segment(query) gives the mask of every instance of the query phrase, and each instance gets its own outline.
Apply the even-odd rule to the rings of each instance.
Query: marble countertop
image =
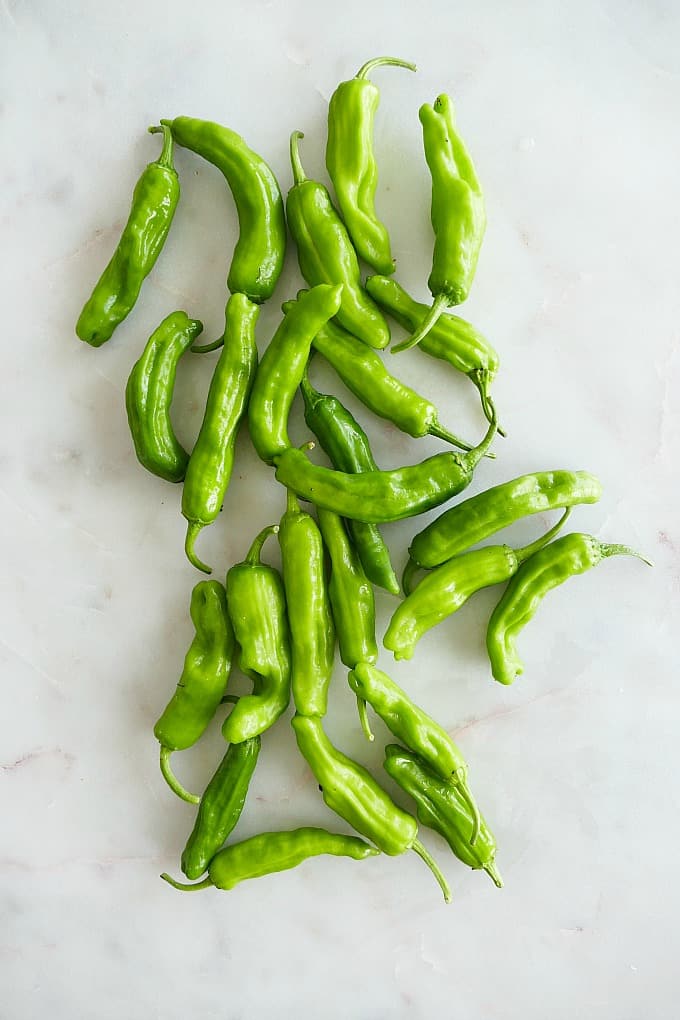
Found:
[[[3,831],[0,852],[0,1016],[5,1020],[40,1017],[142,1020],[308,1018],[375,1020],[459,1015],[471,1020],[669,1020],[677,1015],[677,733],[680,720],[676,652],[680,582],[677,463],[680,452],[678,259],[680,130],[680,10],[673,3],[559,2],[318,5],[307,0],[234,2],[38,3],[0,2],[0,97],[3,349],[2,554],[0,785]],[[428,183],[416,109],[441,91],[451,92],[487,196],[488,230],[472,295],[461,311],[496,344],[503,363],[494,391],[509,436],[478,470],[470,493],[529,470],[587,468],[603,479],[601,503],[574,511],[572,528],[641,548],[657,567],[620,557],[553,593],[521,640],[526,674],[507,690],[489,680],[483,629],[498,592],[487,591],[423,640],[412,663],[379,662],[455,736],[470,763],[472,785],[498,840],[504,890],[459,864],[431,831],[423,838],[450,878],[455,900],[449,908],[415,854],[356,863],[327,859],[223,893],[177,894],[157,878],[177,864],[194,813],[162,784],[151,727],[175,683],[191,633],[187,599],[199,576],[184,559],[180,490],[143,472],[134,458],[122,396],[131,364],[160,318],[179,306],[204,320],[206,338],[222,330],[225,272],[236,235],[236,215],[219,175],[186,152],[176,154],[184,192],[170,240],[132,315],[100,351],[78,343],[72,330],[80,307],[116,242],[140,168],[159,151],[146,126],[179,112],[217,119],[242,132],[289,186],[288,134],[304,129],[304,162],[311,174],[322,174],[327,101],[335,86],[369,57],[384,52],[414,59],[420,72],[383,71],[376,143],[380,167],[379,208],[390,227],[401,280],[423,300],[431,253]],[[305,824],[334,825],[283,719],[267,736],[237,835]],[[253,533],[282,512],[281,494],[242,436],[225,510],[200,547],[222,572],[243,553]],[[432,396],[448,426],[474,438],[485,426],[468,381],[410,351],[398,363],[411,384]],[[328,731],[341,747],[379,771],[384,732],[368,747],[358,729],[353,698],[338,667],[332,689]],[[180,439],[191,445],[201,418],[211,358],[182,366],[173,409]],[[364,414],[380,464],[397,466],[438,450],[436,440],[412,440]],[[176,765],[185,784],[202,787],[223,747],[218,727]],[[279,303],[301,284],[292,250],[276,297],[263,311],[257,332],[263,346],[276,325]],[[421,521],[385,527],[397,565]],[[507,540],[528,541],[548,520],[517,524]],[[394,602],[378,595],[379,630],[383,631]],[[302,442],[306,429],[296,408],[292,434]]]

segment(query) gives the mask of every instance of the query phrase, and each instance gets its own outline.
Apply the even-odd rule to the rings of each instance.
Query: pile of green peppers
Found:
[[[372,136],[380,95],[369,74],[385,65],[416,71],[415,64],[379,56],[337,87],[328,106],[326,165],[336,201],[323,183],[306,177],[300,152],[301,130],[290,133],[292,183],[285,202],[271,167],[235,131],[214,122],[180,116],[148,129],[163,136],[162,154],[142,172],[118,246],[78,317],[76,335],[94,348],[103,345],[131,312],[169,234],[180,193],[173,146],[188,149],[221,170],[236,205],[240,231],[229,270],[223,335],[197,346],[203,324],[180,310],[170,312],[149,338],[127,381],[125,401],[134,450],[141,465],[161,479],[182,484],[181,510],[186,522],[185,554],[198,571],[212,572],[194,548],[200,532],[218,519],[233,472],[237,436],[245,420],[253,447],[281,485],[281,519],[255,535],[241,562],[231,566],[223,580],[200,580],[191,592],[190,611],[195,631],[175,690],[155,725],[162,774],[173,792],[197,811],[179,863],[187,883],[162,875],[175,889],[230,888],[247,879],[282,871],[322,854],[355,859],[415,852],[432,872],[447,902],[452,898],[445,874],[421,841],[419,825],[439,833],[459,860],[502,886],[493,834],[473,795],[466,760],[447,732],[379,667],[374,586],[399,599],[382,641],[396,659],[411,659],[419,641],[484,587],[507,585],[488,622],[486,641],[492,677],[510,685],[524,669],[516,646],[519,635],[551,588],[617,554],[640,555],[631,549],[576,532],[557,537],[574,507],[598,502],[602,489],[596,476],[583,470],[536,471],[499,484],[448,508],[412,538],[400,584],[380,525],[440,507],[462,492],[502,431],[490,389],[499,367],[498,353],[473,325],[445,310],[466,300],[475,275],[486,223],[483,193],[471,157],[455,126],[452,100],[445,94],[420,109],[425,159],[431,176],[434,244],[429,306],[412,298],[397,281],[388,231],[376,212],[377,168]],[[293,737],[329,809],[356,830],[356,837],[304,825],[235,842],[230,837],[239,822],[265,737],[293,701]],[[381,353],[391,342],[390,320],[410,334],[391,347],[392,354],[414,346],[468,377],[479,392],[485,432],[475,444],[447,429],[433,403],[391,372]],[[369,706],[398,741],[385,747],[384,770],[406,798],[404,809],[365,767],[332,744],[324,726],[337,651],[356,699],[360,728],[372,742]],[[420,462],[385,471],[377,466],[366,431],[336,395],[319,392],[309,377],[314,358],[324,359],[367,410],[415,438],[431,435],[450,447]],[[177,439],[170,414],[175,382],[184,354],[218,351],[199,434],[189,453]],[[188,791],[173,772],[170,756],[193,747],[223,710],[224,755],[201,796]],[[259,360],[255,334],[261,305],[274,294],[284,263],[289,231],[307,288],[283,301],[281,321]],[[523,517],[562,510],[559,520],[523,548],[481,543]],[[313,440],[298,448],[290,441],[288,419],[298,392]],[[252,692],[238,697],[228,688],[235,665],[252,685]],[[278,538],[281,569],[263,560],[268,540]],[[326,466],[309,458],[316,441],[329,460]]]

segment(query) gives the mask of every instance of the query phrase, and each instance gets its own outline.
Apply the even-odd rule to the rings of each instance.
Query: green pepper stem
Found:
[[[435,298],[429,311],[423,320],[418,330],[405,340],[396,345],[391,347],[391,353],[394,354],[411,348],[417,345],[428,333],[435,324],[447,307],[450,307],[450,302],[446,294],[442,293]]]
[[[600,552],[603,558],[618,555],[627,555],[632,556],[641,560],[646,564],[653,567],[654,563],[637,551],[628,546],[617,544],[599,543]]]
[[[470,790],[467,781],[465,768],[456,770],[452,778],[463,799],[466,803],[471,812],[473,824],[469,842],[471,847],[475,844],[478,838],[481,821],[479,810]]]
[[[499,888],[503,888],[503,881],[494,861],[493,860],[483,865],[483,869],[492,879],[495,885]]]
[[[203,562],[197,555],[194,550],[194,545],[196,538],[203,527],[203,523],[196,521],[189,521],[185,539],[185,552],[190,562],[199,570],[207,574],[212,574],[212,568]]]
[[[487,451],[493,440],[497,431],[497,421],[495,408],[489,396],[489,400],[492,412],[492,418],[485,436],[479,444],[469,452],[462,457],[469,470],[473,470],[482,458],[487,455]]]
[[[300,139],[304,138],[304,133],[300,131],[295,131],[291,133],[290,142],[290,156],[293,174],[294,185],[298,185],[306,181],[307,177],[301,162],[299,152],[299,147],[298,143]]]
[[[362,729],[366,738],[370,741],[373,742],[375,738],[371,730],[368,717],[366,701],[357,693],[357,705],[359,717]]]
[[[278,534],[279,530],[279,525],[270,525],[262,529],[255,538],[247,554],[244,562],[250,565],[259,565],[261,562],[261,552],[264,544],[269,536]]]
[[[286,509],[288,513],[300,513],[300,505],[296,495],[291,489],[287,489],[287,504]]]
[[[413,579],[415,574],[421,569],[419,564],[414,561],[413,559],[409,558],[402,574],[402,586],[405,596],[408,596],[414,589],[418,585],[412,584]]]
[[[493,417],[493,411],[489,396],[488,389],[490,378],[490,373],[484,369],[476,369],[468,374],[470,379],[478,390],[480,395],[482,409],[487,421],[491,422]],[[497,431],[504,439],[507,435],[506,431],[497,423]]]
[[[200,797],[186,790],[175,776],[170,765],[170,757],[173,750],[161,744],[160,751],[160,770],[166,782],[173,792],[181,799],[189,803],[196,804],[200,803]]]
[[[224,346],[224,334],[211,343],[200,345],[194,345],[189,349],[193,353],[197,353],[202,354],[212,352]]]
[[[428,433],[432,436],[447,442],[456,447],[469,452],[473,448],[470,444],[461,439],[441,425],[437,420],[428,426]]]
[[[451,892],[446,879],[434,860],[424,846],[416,839],[411,845],[410,849],[414,850],[422,859],[434,875],[443,893],[446,904],[451,902]]]
[[[161,121],[160,126],[152,126],[148,128],[149,133],[163,133],[163,145],[161,153],[157,161],[158,165],[167,169],[174,170],[173,155],[174,142],[170,125],[167,121]]]
[[[405,61],[401,59],[392,57],[378,57],[367,61],[359,70],[355,76],[358,79],[365,79],[375,67],[384,66],[395,66],[410,70],[414,72],[418,70],[415,63]]]
[[[555,525],[547,532],[532,543],[515,551],[515,555],[519,564],[524,562],[550,542],[561,529],[571,514],[571,507],[568,507]]]
[[[195,883],[182,883],[173,878],[167,873],[162,873],[160,877],[174,888],[178,890],[191,892],[200,890],[214,885],[214,884],[209,877]]]

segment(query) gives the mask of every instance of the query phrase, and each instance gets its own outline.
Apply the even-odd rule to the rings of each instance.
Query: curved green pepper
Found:
[[[188,464],[182,495],[182,513],[188,523],[185,544],[187,557],[193,565],[207,573],[212,569],[202,562],[194,551],[194,543],[200,530],[214,521],[220,512],[233,470],[235,443],[240,423],[245,415],[258,361],[255,333],[260,308],[243,294],[235,293],[228,299],[225,314],[224,347],[216,364],[211,382],[201,427]]]
[[[324,854],[349,857],[360,861],[380,852],[359,838],[329,832],[321,828],[304,827],[289,831],[263,833],[223,848],[210,862],[207,879],[191,885],[178,882],[166,873],[161,874],[161,878],[180,891],[193,891],[213,886],[222,890],[230,890],[242,881],[284,871],[295,867],[312,857]]]
[[[140,358],[134,365],[127,382],[125,396],[128,421],[138,460],[150,472],[171,482],[179,482],[185,477],[189,456],[176,437],[170,417],[170,410],[179,358],[187,351],[203,328],[201,321],[189,319],[185,312],[177,311],[167,316],[150,337]]]
[[[215,122],[181,116],[170,120],[162,120],[161,124],[169,126],[176,143],[196,153],[222,172],[234,198],[239,222],[239,238],[234,251],[226,285],[232,293],[240,292],[259,305],[272,295],[283,266],[286,244],[286,228],[282,196],[274,174],[266,162],[248,146],[242,137],[228,128]]]
[[[151,271],[165,243],[179,199],[180,191],[179,180],[172,161],[172,137],[169,130],[163,127],[151,127],[149,132],[164,132],[163,148],[159,159],[147,166],[135,186],[129,216],[116,249],[80,314],[76,326],[76,335],[91,346],[99,347],[112,336],[115,329],[127,316],[135,305],[144,280]]]
[[[383,348],[389,343],[390,335],[386,320],[376,305],[362,288],[358,260],[344,225],[333,206],[327,189],[320,183],[307,179],[299,159],[298,140],[304,136],[298,131],[292,134],[290,146],[294,183],[287,196],[286,209],[289,228],[297,246],[300,269],[307,283],[313,286],[318,284],[343,285],[341,304],[336,316],[338,322],[362,341],[372,347]]]
[[[379,57],[366,62],[353,79],[339,83],[329,102],[326,154],[326,166],[333,185],[343,219],[358,255],[378,272],[388,274],[394,271],[389,236],[384,225],[377,217],[374,204],[378,173],[373,148],[373,126],[375,114],[379,104],[379,90],[367,77],[376,66],[395,66],[415,71],[416,65],[394,57]]]
[[[238,743],[258,735],[270,728],[285,710],[290,700],[291,659],[289,630],[283,581],[277,569],[261,563],[261,549],[268,536],[278,532],[278,526],[274,525],[263,529],[255,538],[244,561],[232,567],[227,573],[226,586],[229,613],[240,650],[239,668],[254,681],[254,693],[240,698],[222,726],[223,738],[230,743]]]

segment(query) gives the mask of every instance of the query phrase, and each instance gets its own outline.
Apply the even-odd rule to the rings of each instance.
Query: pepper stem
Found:
[[[502,889],[503,885],[503,881],[494,861],[493,860],[482,866],[483,870],[490,876],[497,887]]]
[[[522,548],[515,550],[515,555],[519,564],[524,562],[550,542],[561,529],[566,522],[570,515],[572,507],[568,507],[556,524],[547,532],[532,543]]]
[[[422,859],[434,875],[443,893],[446,904],[451,902],[451,892],[446,879],[434,860],[424,846],[416,839],[412,844],[410,849],[414,850]]]
[[[391,347],[391,353],[394,354],[411,348],[417,345],[428,333],[437,321],[446,308],[450,306],[450,302],[446,294],[442,293],[435,298],[429,311],[426,315],[417,331],[405,340],[396,345]]]
[[[477,840],[481,823],[481,818],[478,807],[468,785],[466,775],[467,769],[464,767],[455,771],[452,776],[452,780],[461,796],[467,805],[472,815],[472,829],[469,842],[469,846],[473,846]]]
[[[415,63],[405,61],[401,59],[392,57],[378,57],[367,61],[359,70],[355,76],[358,79],[365,79],[374,68],[381,66],[395,66],[410,70],[414,72],[417,70]]]
[[[375,740],[374,735],[371,730],[368,717],[366,701],[357,694],[357,705],[359,717],[362,729],[367,739],[372,742]]]
[[[483,411],[487,421],[491,422],[493,415],[492,407],[489,396],[488,389],[490,378],[490,373],[484,369],[477,369],[469,373],[469,377],[479,392]],[[504,439],[507,435],[506,431],[497,423],[497,431]]]
[[[409,558],[402,574],[402,586],[405,596],[409,596],[416,586],[416,585],[412,583],[415,574],[421,569],[419,564],[414,561],[413,559]]]
[[[200,354],[212,352],[224,346],[224,334],[211,343],[200,345],[193,345],[190,349],[191,352]]]
[[[247,554],[244,562],[250,565],[260,565],[261,561],[261,551],[264,544],[269,536],[278,534],[279,530],[279,525],[271,525],[264,528],[255,538]]]
[[[287,504],[286,509],[288,513],[300,513],[300,505],[296,495],[291,489],[287,489]]]
[[[300,139],[304,138],[304,133],[299,130],[292,132],[290,139],[290,157],[293,173],[294,185],[298,185],[306,181],[307,177],[301,162],[299,154],[299,147],[298,143]]]
[[[191,892],[200,890],[214,885],[214,884],[209,877],[195,883],[182,883],[173,878],[167,873],[163,873],[159,876],[174,888],[178,890]]]
[[[473,448],[470,444],[461,439],[441,425],[437,420],[428,426],[428,433],[432,436],[447,442],[456,447],[469,452]]]
[[[196,804],[200,803],[200,797],[186,790],[175,776],[170,765],[170,757],[173,750],[161,744],[160,751],[160,770],[166,782],[173,792],[181,799],[189,803]]]
[[[199,570],[207,574],[212,574],[212,568],[203,562],[197,555],[194,550],[194,544],[197,536],[203,527],[203,523],[196,521],[189,521],[185,541],[185,550],[188,560]]]
[[[473,470],[482,458],[487,455],[488,449],[492,442],[497,431],[497,420],[495,408],[489,396],[489,401],[491,409],[492,415],[488,430],[480,443],[468,453],[464,455],[463,459],[469,470]]]
[[[654,566],[653,562],[629,546],[617,544],[599,543],[600,552],[603,558],[615,555],[627,555],[632,556],[641,560],[646,564],[650,566]]]
[[[174,142],[170,125],[165,121],[161,121],[160,125],[156,126],[152,126],[148,128],[149,133],[163,133],[163,147],[160,156],[156,162],[160,166],[174,171],[173,154]]]

